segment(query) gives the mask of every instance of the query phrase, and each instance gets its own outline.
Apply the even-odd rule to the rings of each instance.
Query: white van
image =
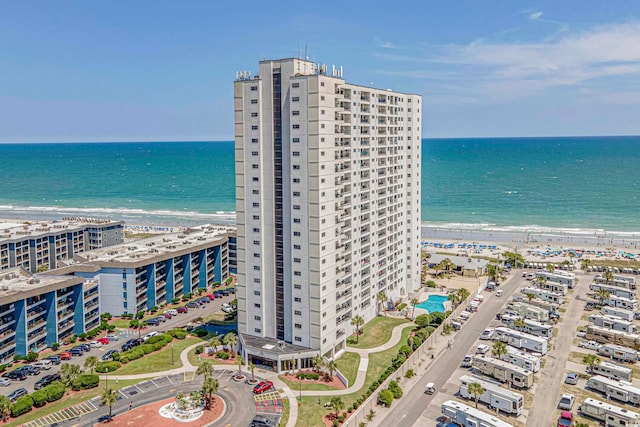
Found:
[[[50,370],[52,366],[52,364],[51,360],[42,359],[44,360],[40,360],[33,363],[32,366],[40,368],[42,370]]]
[[[223,311],[226,313],[230,313],[234,311],[234,307],[227,303],[223,303],[221,307],[222,311]]]

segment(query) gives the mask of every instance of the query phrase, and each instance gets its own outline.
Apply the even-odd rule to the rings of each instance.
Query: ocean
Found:
[[[640,232],[640,137],[577,137],[573,138],[424,139],[422,154],[422,218],[427,226],[455,229],[475,229],[516,230],[546,228],[588,233],[602,231],[630,233]],[[179,142],[131,143],[41,144],[0,144],[0,183],[0,218],[56,218],[66,216],[95,216],[123,219],[131,223],[168,224],[233,223],[235,219],[234,142]]]

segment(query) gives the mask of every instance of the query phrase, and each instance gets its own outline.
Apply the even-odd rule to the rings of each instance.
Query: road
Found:
[[[496,314],[519,286],[521,282],[521,270],[513,270],[510,278],[498,288],[503,290],[503,297],[497,297],[492,293],[485,294],[485,299],[480,308],[455,335],[453,348],[433,363],[426,374],[395,404],[385,418],[378,423],[378,425],[398,425],[409,426],[413,425],[420,426],[425,425],[416,423],[436,395],[426,395],[424,391],[427,383],[432,382],[436,385],[436,390],[440,390],[453,374],[466,354],[475,353],[469,349],[492,319],[495,319]]]

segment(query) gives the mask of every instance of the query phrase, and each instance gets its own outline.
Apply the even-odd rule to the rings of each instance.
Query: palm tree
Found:
[[[222,341],[224,345],[229,345],[232,355],[235,355],[235,346],[237,345],[238,341],[238,336],[234,333],[232,332],[228,332],[224,337]]]
[[[0,416],[3,422],[7,420],[10,409],[12,404],[9,398],[3,395],[0,395]]]
[[[217,392],[218,388],[218,383],[217,379],[211,377],[207,377],[204,381],[202,391],[207,398],[207,405],[211,411],[212,408],[213,394]]]
[[[71,387],[71,385],[76,378],[82,373],[81,369],[79,365],[65,363],[61,365],[60,372],[61,377],[62,381],[67,387]]]
[[[352,317],[351,321],[351,325],[356,327],[356,342],[360,341],[359,340],[360,331],[360,327],[364,325],[365,321],[363,317],[360,315],[356,315]]]
[[[549,263],[547,263],[546,266],[546,270],[552,273],[555,271],[555,266],[553,264]]]
[[[500,359],[502,355],[507,353],[507,344],[501,341],[495,341],[492,345],[492,355],[499,359]]]
[[[250,362],[248,366],[249,369],[251,373],[252,379],[252,381],[255,381],[254,371],[256,367],[256,365],[252,362]]]
[[[501,276],[502,272],[502,270],[500,266],[495,264],[489,264],[487,267],[487,275],[490,280],[495,281]]]
[[[381,291],[377,294],[376,299],[378,304],[379,310],[379,312],[382,311],[385,313],[385,317],[386,315],[386,313],[384,309],[384,304],[387,300],[387,296],[385,292],[383,291]],[[380,306],[382,306],[382,310],[380,310]]]
[[[464,301],[470,296],[470,292],[466,289],[465,288],[461,288],[457,290],[456,293],[457,294],[459,303],[461,303]]]
[[[118,392],[115,390],[110,389],[106,389],[103,394],[101,400],[102,404],[109,407],[109,421],[111,421],[112,415],[112,409],[113,405],[117,402],[118,396]]]
[[[518,268],[519,265],[524,265],[525,262],[524,257],[516,252],[512,252],[506,251],[501,254],[502,256],[505,260],[505,262],[507,262],[515,268]]]
[[[611,294],[609,293],[611,292],[605,289],[600,289],[597,293],[597,297],[598,297],[600,301],[600,305],[604,305],[604,300],[609,298]]]
[[[456,293],[451,293],[447,295],[448,300],[452,302],[453,306],[456,307],[458,306],[460,302],[459,299],[459,295]]]
[[[536,283],[539,285],[545,284],[547,281],[546,277],[542,276],[537,276],[535,280],[535,284]]]
[[[324,358],[318,353],[317,355],[313,357],[312,362],[313,367],[316,372],[319,372],[320,370],[324,365]]]
[[[205,379],[212,376],[214,370],[213,366],[210,362],[205,360],[206,361],[201,362],[200,366],[197,368],[196,373],[198,375],[203,375]]]
[[[523,331],[526,326],[526,323],[524,319],[520,317],[518,318],[516,318],[513,325],[521,331]]]
[[[222,344],[219,338],[217,336],[212,338],[211,339],[209,342],[209,346],[213,347],[214,349],[214,353],[217,353],[217,347],[221,345]]]
[[[468,385],[468,392],[474,396],[475,404],[476,410],[478,406],[478,400],[481,395],[484,394],[485,390],[479,383],[473,382]]]
[[[332,408],[335,412],[335,415],[336,419],[339,415],[339,412],[343,409],[345,405],[341,398],[342,397],[336,396],[331,399],[330,403]]]
[[[85,370],[89,370],[92,376],[94,373],[94,371],[97,366],[98,362],[98,358],[95,356],[90,356],[85,360],[84,364],[84,368]]]
[[[446,275],[448,276],[450,274],[450,270],[456,267],[456,265],[448,258],[444,258],[438,266],[438,269],[443,270],[444,270]]]
[[[597,355],[593,354],[589,354],[583,357],[583,363],[584,363],[589,366],[590,373],[593,374],[593,367],[600,364],[601,360]]]
[[[330,360],[330,361],[326,363],[326,368],[329,372],[329,375],[330,379],[333,379],[333,375],[337,369],[337,365],[335,361],[334,360]]]
[[[244,362],[243,358],[241,356],[237,356],[239,357],[236,357],[235,364],[238,365],[239,370],[239,374],[238,375],[242,376],[242,371],[241,369]]]
[[[526,296],[529,302],[531,302],[534,298],[535,300],[536,295],[532,293],[527,293]]]
[[[604,271],[603,277],[606,281],[608,283],[612,282],[614,280],[614,276],[611,270],[608,269]]]
[[[410,301],[410,302],[412,306],[413,307],[412,312],[411,318],[414,318],[414,314],[416,306],[418,305],[420,301],[416,298],[412,298]]]

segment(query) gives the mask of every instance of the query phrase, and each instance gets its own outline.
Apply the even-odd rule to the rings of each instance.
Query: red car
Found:
[[[103,337],[96,340],[99,342],[103,345],[105,345],[109,344],[109,339],[105,337]]]
[[[72,357],[70,352],[69,352],[66,351],[59,354],[61,360],[70,360],[71,358]]]
[[[210,300],[214,300],[215,298],[216,297],[212,294],[209,294],[205,296],[208,297]]]
[[[178,313],[186,313],[188,312],[188,308],[186,307],[178,307],[177,310]]]
[[[269,381],[262,381],[254,387],[253,392],[253,393],[258,394],[262,393],[266,391],[267,391],[273,387],[273,382]]]

